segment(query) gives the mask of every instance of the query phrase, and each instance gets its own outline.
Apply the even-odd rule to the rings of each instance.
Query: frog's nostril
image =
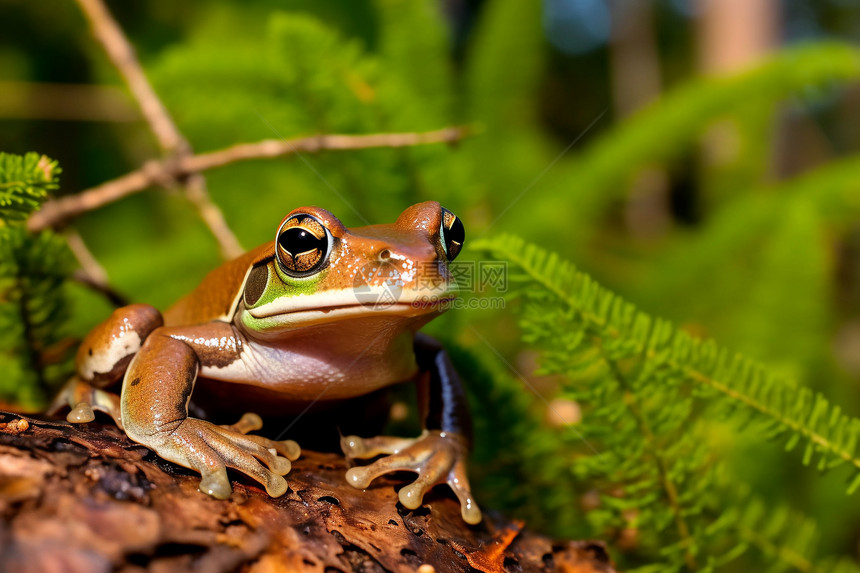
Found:
[[[391,257],[391,253],[389,249],[383,249],[379,254],[379,258],[382,260],[386,260],[390,258]]]

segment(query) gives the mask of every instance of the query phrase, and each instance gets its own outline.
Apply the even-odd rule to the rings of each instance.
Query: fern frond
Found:
[[[57,188],[57,178],[60,171],[57,162],[37,153],[30,152],[23,156],[4,153],[0,152],[0,220],[7,221],[20,221],[25,219],[46,200],[49,191]]]
[[[48,191],[56,188],[60,170],[56,162],[36,153],[29,153],[23,156],[0,153],[0,355],[3,361],[5,375],[0,383],[0,399],[34,405],[43,400],[56,382],[67,374],[67,362],[46,360],[47,351],[62,338],[62,328],[67,318],[67,307],[62,287],[71,272],[74,260],[64,240],[48,230],[31,236],[21,222],[47,198]]]
[[[557,256],[513,236],[503,236],[497,239],[477,241],[472,247],[511,264],[521,275],[512,279],[524,281],[537,291],[534,296],[549,295],[565,306],[578,320],[577,325],[590,336],[614,348],[617,353],[616,361],[641,356],[652,376],[644,382],[650,384],[666,383],[668,376],[675,376],[692,385],[693,389],[744,407],[761,416],[778,430],[806,439],[804,462],[808,464],[817,453],[825,466],[830,467],[846,463],[852,466],[855,474],[848,488],[848,494],[860,487],[860,421],[843,413],[823,396],[772,373],[758,363],[720,348],[712,341],[697,340],[663,320],[652,318],[596,283],[591,278]]]
[[[65,297],[63,287],[73,267],[74,260],[64,240],[59,236],[47,231],[31,236],[22,226],[0,228],[0,321],[0,329],[4,334],[0,343],[0,352],[16,356],[20,361],[25,378],[12,387],[0,389],[5,400],[19,399],[27,395],[30,402],[46,398],[48,393],[67,375],[68,362],[50,363],[44,359],[51,347],[62,339],[64,325],[68,316],[68,304]]]
[[[815,557],[815,551],[818,544],[817,525],[813,520],[786,507],[769,508],[759,499],[748,500],[742,510],[732,510],[727,516],[726,521],[733,521],[729,528],[733,531],[741,542],[753,547],[774,564],[769,571],[792,569],[804,573],[860,573],[860,567],[855,561],[847,559],[834,559],[818,561]]]

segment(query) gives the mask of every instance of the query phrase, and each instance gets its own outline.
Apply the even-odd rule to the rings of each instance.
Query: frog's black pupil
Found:
[[[463,224],[459,218],[455,218],[452,225],[450,229],[446,231],[445,236],[447,241],[451,242],[451,241],[459,243],[461,246],[464,242],[465,236],[465,230]]]
[[[283,232],[279,238],[279,244],[285,251],[294,256],[316,249],[324,251],[326,246],[325,238],[318,238],[307,230],[297,227],[293,227]]]

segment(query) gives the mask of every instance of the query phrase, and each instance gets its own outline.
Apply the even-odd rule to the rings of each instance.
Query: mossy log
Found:
[[[59,421],[0,412],[0,570],[17,573],[139,571],[227,572],[338,571],[439,571],[561,571],[583,573],[615,571],[602,544],[584,541],[557,541],[529,532],[523,525],[488,510],[480,526],[467,526],[461,521],[458,502],[444,488],[430,493],[420,509],[410,512],[397,504],[396,489],[404,480],[381,478],[365,491],[355,490],[344,482],[345,461],[339,454],[304,452],[288,476],[290,491],[274,500],[252,482],[235,481],[231,499],[218,501],[197,491],[198,475],[162,460],[145,448],[128,440],[115,426],[94,423],[78,426]]]

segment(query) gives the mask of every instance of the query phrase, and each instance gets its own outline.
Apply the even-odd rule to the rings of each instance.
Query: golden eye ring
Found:
[[[279,269],[290,277],[299,278],[314,275],[324,268],[328,263],[334,240],[328,229],[315,216],[304,213],[299,213],[289,217],[282,223],[277,232],[275,244],[275,253]]]

